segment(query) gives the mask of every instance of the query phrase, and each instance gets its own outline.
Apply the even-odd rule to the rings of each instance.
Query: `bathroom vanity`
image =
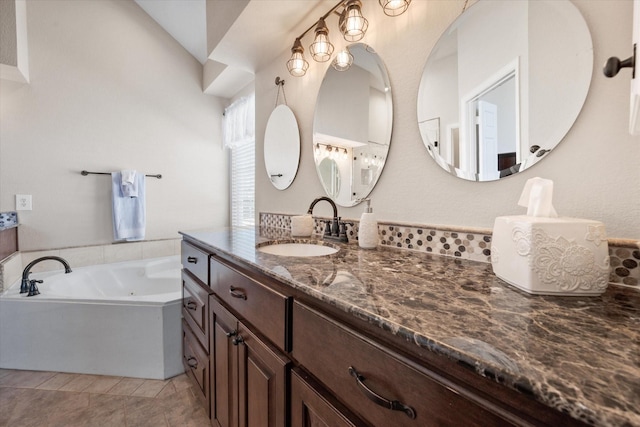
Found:
[[[352,244],[330,243],[340,250],[329,256],[293,257],[263,253],[256,246],[292,241],[286,230],[265,228],[238,228],[182,233],[184,366],[196,385],[214,425],[224,427],[253,425],[276,426],[389,426],[606,425],[611,426],[640,425],[640,372],[638,365],[640,338],[640,294],[634,290],[611,286],[601,297],[531,297],[496,278],[490,264],[387,248],[364,250]]]

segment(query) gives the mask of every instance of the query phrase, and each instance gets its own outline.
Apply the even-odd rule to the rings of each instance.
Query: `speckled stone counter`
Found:
[[[341,249],[334,255],[309,258],[286,257],[262,253],[255,248],[265,242],[291,240],[284,229],[255,228],[184,232],[186,238],[259,269],[267,275],[379,327],[381,334],[392,333],[434,352],[475,368],[476,372],[516,390],[533,395],[535,399],[587,423],[600,426],[640,426],[640,291],[610,285],[605,293],[598,297],[548,297],[527,295],[494,276],[490,264],[394,249],[363,250],[352,244],[328,243]]]

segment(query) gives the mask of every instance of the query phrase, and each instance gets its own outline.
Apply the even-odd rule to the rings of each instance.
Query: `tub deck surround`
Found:
[[[20,293],[20,279],[0,295],[0,368],[125,376],[152,379],[165,379],[182,373],[180,324],[182,300],[179,256],[167,257],[75,268],[68,275],[61,271],[34,273],[29,278],[45,280],[39,286],[41,294],[29,297]]]
[[[419,359],[425,350],[451,359],[500,384],[531,396],[538,401],[592,425],[613,426],[640,425],[640,291],[611,284],[603,295],[595,297],[556,297],[527,295],[499,279],[492,273],[491,264],[412,251],[403,251],[382,247],[372,250],[359,249],[356,245],[330,242],[341,249],[334,255],[310,258],[282,257],[256,251],[256,245],[269,241],[292,240],[286,229],[260,227],[183,232],[184,238],[270,276],[305,295],[324,302],[338,310],[366,322],[382,337],[388,334],[408,343]]]

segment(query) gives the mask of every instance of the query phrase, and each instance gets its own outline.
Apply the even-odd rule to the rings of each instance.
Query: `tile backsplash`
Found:
[[[489,263],[491,256],[491,245],[492,229],[486,229],[455,227],[443,227],[415,224],[392,223],[379,221],[378,225],[379,235],[379,245],[408,250],[419,251]],[[608,242],[610,258],[610,283],[624,285],[640,289],[640,242],[625,240],[612,239]],[[260,226],[289,230],[291,226],[290,215],[286,214],[266,213],[260,213]],[[350,243],[357,244],[358,220],[344,220],[348,223],[347,232]],[[324,230],[324,221],[330,218],[314,217],[315,223],[314,232],[321,235]]]

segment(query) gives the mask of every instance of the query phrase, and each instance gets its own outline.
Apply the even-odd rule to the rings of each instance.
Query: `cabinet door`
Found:
[[[231,313],[226,310],[214,296],[210,296],[210,316],[211,320],[210,333],[210,358],[211,362],[210,377],[211,390],[210,397],[211,418],[213,426],[226,427],[238,427],[237,410],[237,400],[233,397],[237,395],[237,346],[233,344],[237,338],[237,320]]]
[[[276,347],[266,342],[250,331],[240,321],[238,331],[238,338],[240,342],[238,346],[238,371],[239,427],[284,427],[286,423],[287,368],[290,362],[282,355]]]
[[[300,368],[293,368],[291,378],[291,427],[358,427],[365,426],[365,424],[343,408],[339,404],[332,395],[327,392]]]

